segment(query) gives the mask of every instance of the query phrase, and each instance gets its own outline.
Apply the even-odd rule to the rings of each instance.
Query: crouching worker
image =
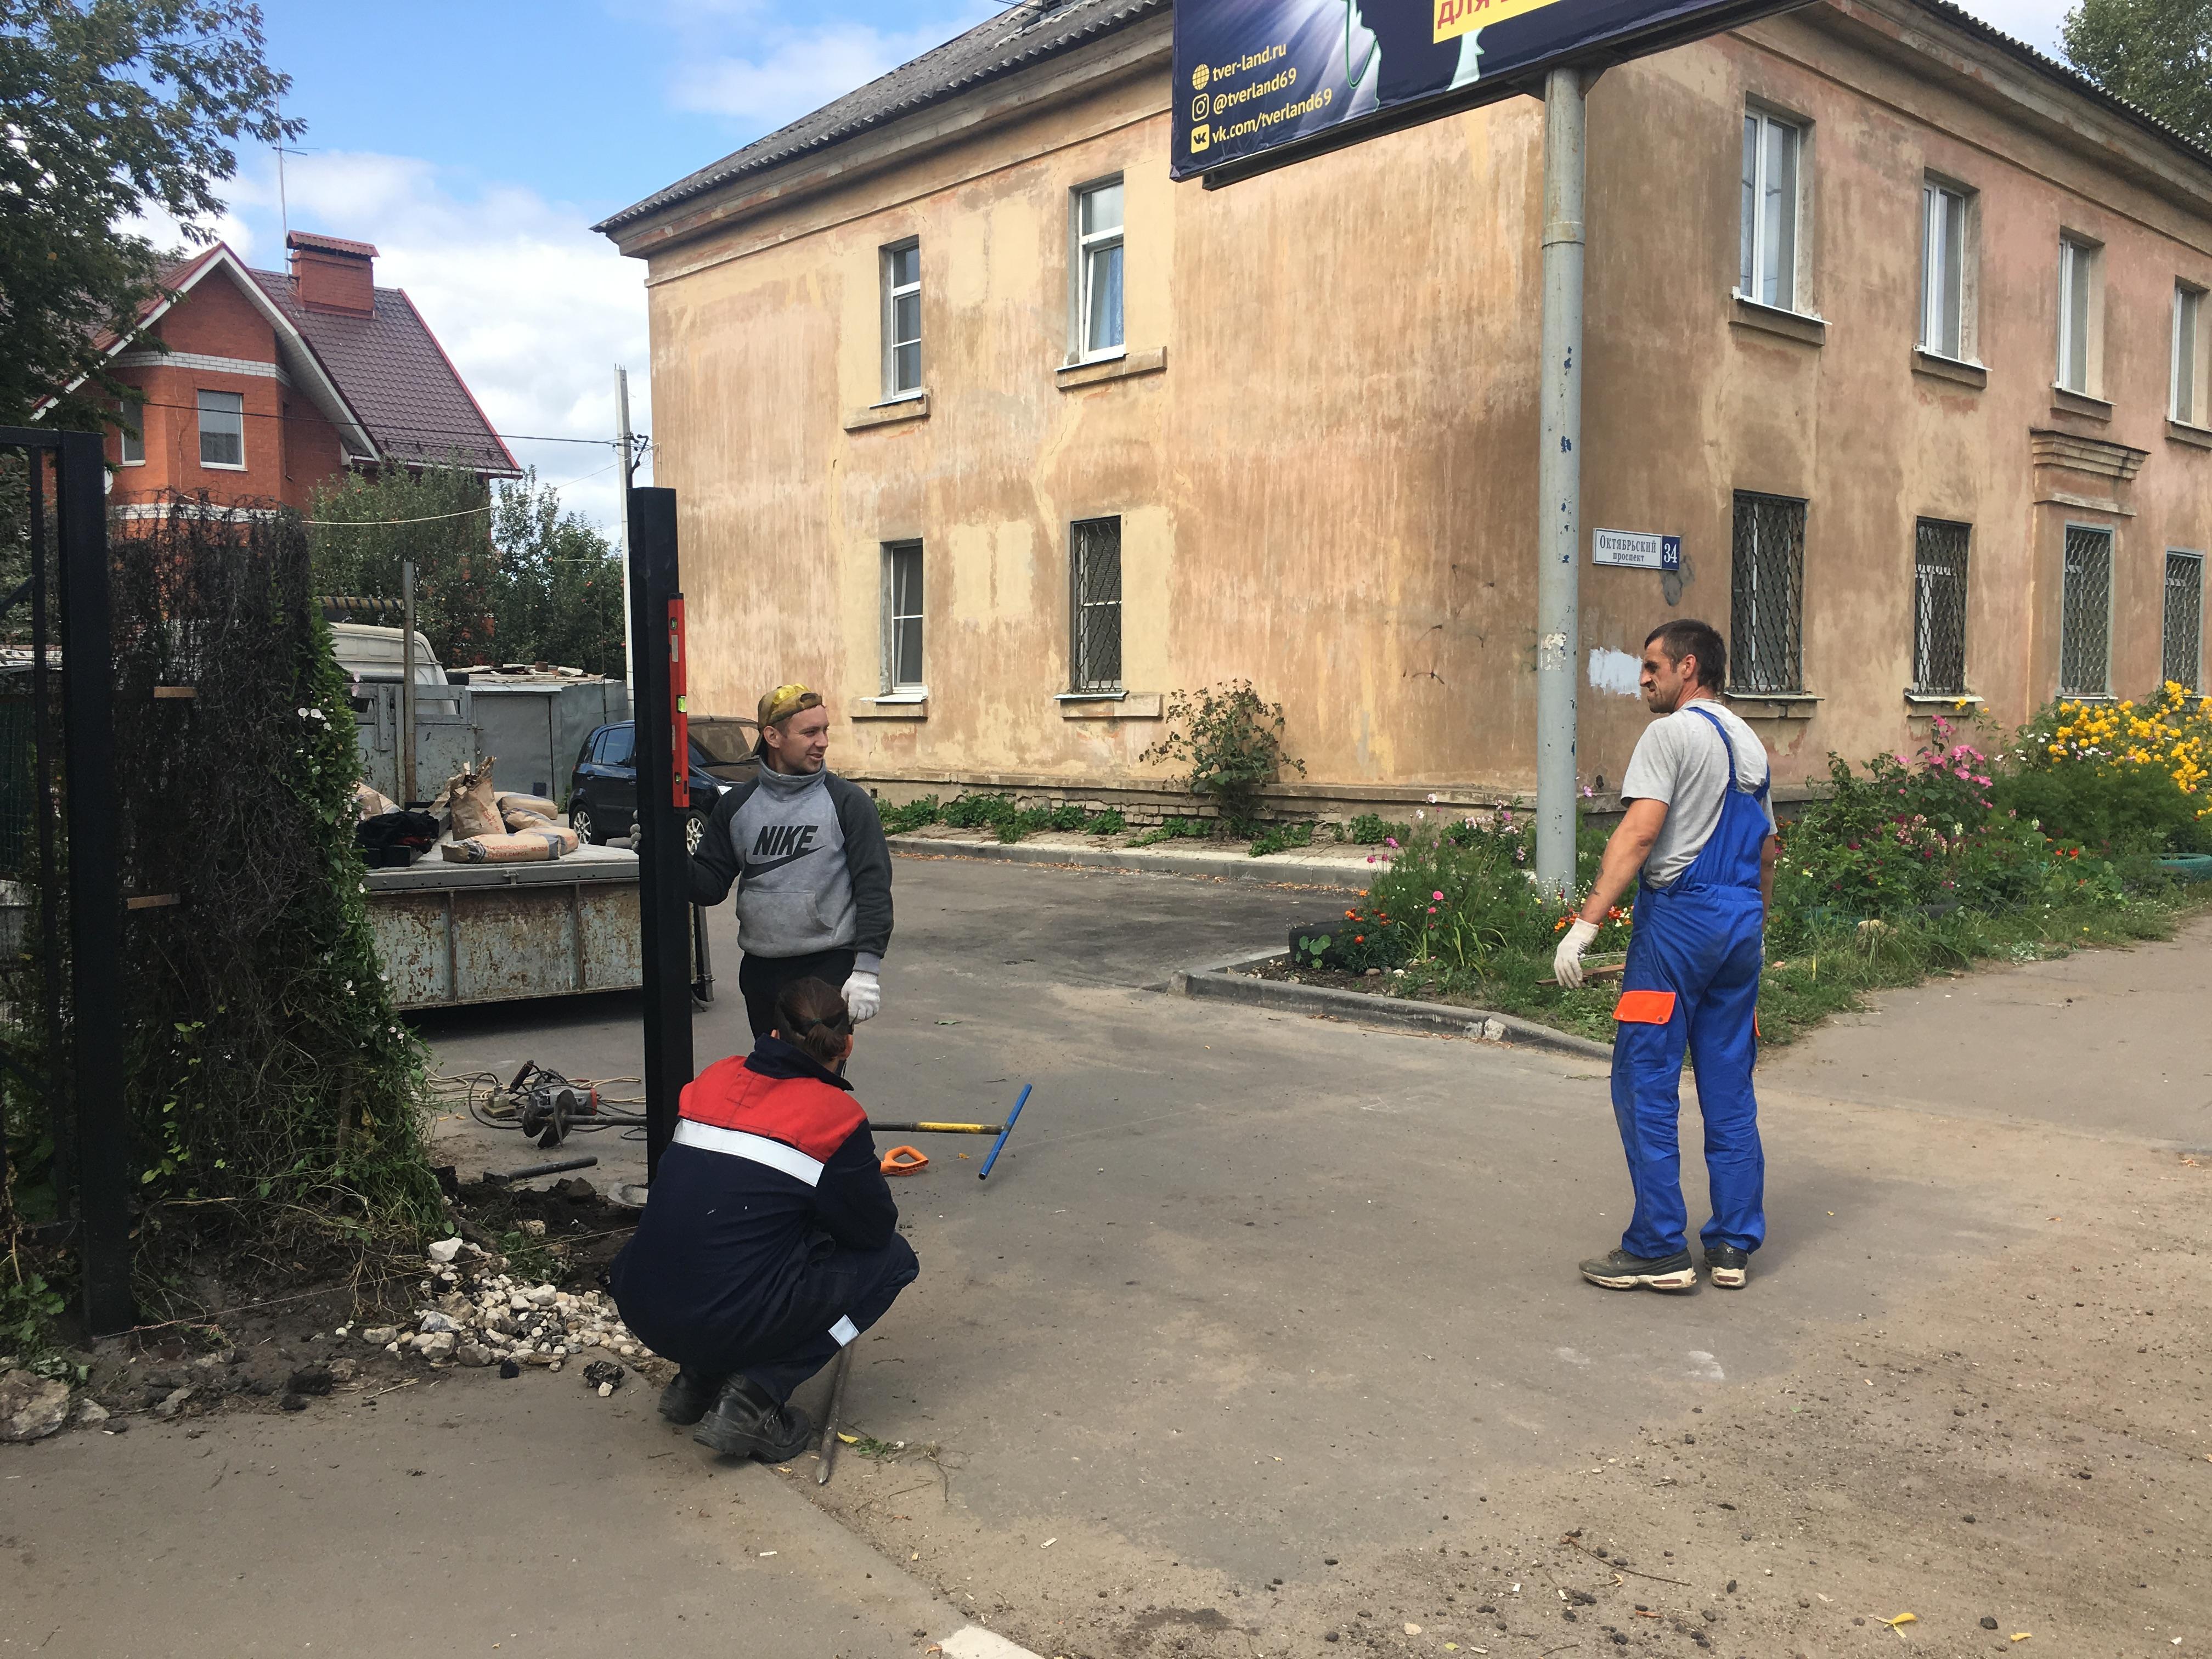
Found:
[[[659,1401],[660,1413],[677,1425],[697,1425],[693,1439],[721,1453],[781,1462],[807,1447],[814,1431],[805,1415],[787,1403],[793,1391],[881,1316],[920,1271],[916,1255],[896,1231],[897,1214],[863,1110],[837,1069],[854,1049],[853,1018],[840,995],[820,980],[804,977],[784,987],[775,1001],[774,1025],[747,1057],[720,1060],[683,1090],[674,1139],[661,1158],[640,1227],[612,1267],[609,1284],[625,1322],[647,1345],[682,1368]]]

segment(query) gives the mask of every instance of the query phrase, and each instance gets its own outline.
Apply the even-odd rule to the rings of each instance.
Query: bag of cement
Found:
[[[364,782],[357,785],[355,799],[358,820],[365,820],[399,811],[398,805]]]
[[[557,817],[556,803],[549,799],[512,791],[500,791],[495,795],[495,804],[503,813],[519,811],[532,813],[550,822]]]
[[[453,776],[446,787],[446,800],[451,813],[452,831],[458,839],[502,835],[507,830],[497,806],[491,781],[496,757],[487,757],[473,769]]]
[[[516,805],[512,798],[501,797],[500,810],[505,828],[511,833],[519,833],[531,830],[553,827],[554,820],[549,816],[535,810]]]
[[[444,843],[441,849],[443,858],[449,861],[475,864],[500,864],[553,860],[563,852],[556,836],[536,833],[521,835],[488,834]]]

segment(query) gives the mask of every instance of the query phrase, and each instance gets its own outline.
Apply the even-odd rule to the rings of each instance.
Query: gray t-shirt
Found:
[[[1703,710],[1709,711],[1726,732],[1735,752],[1737,785],[1749,793],[1769,777],[1769,765],[1762,744],[1740,717],[1712,699],[1701,697],[1652,722],[1638,742],[1620,789],[1624,799],[1651,799],[1667,803],[1668,812],[1644,868],[1643,879],[1662,889],[1687,869],[1717,829],[1729,771],[1727,754]],[[1761,803],[1770,831],[1776,826],[1770,799]]]

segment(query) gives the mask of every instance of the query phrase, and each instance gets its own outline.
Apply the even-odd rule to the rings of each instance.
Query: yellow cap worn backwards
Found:
[[[760,699],[758,705],[758,722],[763,726],[775,725],[805,709],[822,706],[823,699],[819,695],[802,684],[790,684],[780,686]]]

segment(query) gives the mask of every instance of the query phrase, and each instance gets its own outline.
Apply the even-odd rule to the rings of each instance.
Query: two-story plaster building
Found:
[[[1170,15],[1166,0],[1077,0],[1017,9],[611,218],[600,228],[648,266],[657,480],[678,491],[696,707],[742,708],[781,679],[817,684],[850,719],[836,763],[891,797],[972,782],[1109,799],[1166,771],[1139,757],[1161,732],[1162,693],[1238,676],[1282,703],[1309,776],[1283,787],[1283,804],[1328,815],[1431,793],[1474,803],[1533,784],[1540,105],[1518,98],[1212,191],[1169,181]],[[1616,780],[1644,720],[1632,661],[1650,625],[1702,615],[1731,639],[1734,702],[1769,744],[1781,783],[1916,739],[1932,712],[1973,697],[2008,724],[2058,693],[2125,694],[2202,674],[2203,558],[2212,538],[2212,398],[2203,295],[2212,288],[2212,156],[1942,0],[1828,0],[1607,71],[1589,92],[1583,523],[1681,538],[1679,573],[1583,565],[1581,763],[1597,788]]]

